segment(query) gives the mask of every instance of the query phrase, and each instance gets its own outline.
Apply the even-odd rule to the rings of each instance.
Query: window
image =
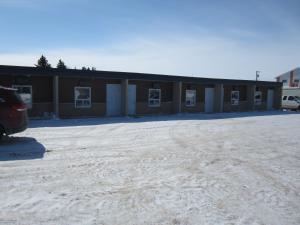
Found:
[[[239,103],[239,91],[232,91],[231,94],[231,104],[234,105],[238,105]]]
[[[160,106],[161,96],[161,90],[159,89],[149,89],[148,104],[149,106],[154,107],[158,107]]]
[[[282,83],[287,83],[287,80],[282,80]]]
[[[298,87],[299,85],[299,81],[300,80],[296,79],[294,81],[294,87]]]
[[[186,106],[195,106],[196,104],[196,90],[186,90]]]
[[[255,96],[255,105],[261,105],[262,99],[262,92],[260,91],[256,91]]]
[[[294,96],[290,96],[289,95],[288,100],[294,101],[295,100]]]
[[[17,89],[17,92],[20,96],[23,102],[26,104],[27,108],[32,108],[32,86],[28,85],[13,85],[13,88]]]
[[[287,96],[285,96],[284,95],[283,100],[287,100]]]
[[[91,106],[91,88],[89,87],[76,87],[74,88],[75,102],[75,108],[90,108]]]

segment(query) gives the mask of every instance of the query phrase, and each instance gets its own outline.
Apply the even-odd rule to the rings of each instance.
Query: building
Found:
[[[282,83],[278,82],[254,81],[247,80],[217,79],[177,76],[136,73],[101,71],[88,71],[69,69],[64,70],[56,69],[47,69],[32,67],[6,66],[0,66],[0,85],[15,87],[28,106],[30,117],[51,117],[55,116],[60,118],[91,117],[130,115],[165,114],[179,113],[214,112],[227,112],[280,109],[281,105],[281,99]]]
[[[283,84],[283,88],[287,88],[300,87],[300,81],[299,83],[300,77],[300,68],[296,68],[296,69],[289,71],[280,75],[276,77],[277,82],[282,82]]]

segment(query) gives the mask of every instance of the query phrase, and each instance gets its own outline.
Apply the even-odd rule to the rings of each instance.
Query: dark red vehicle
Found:
[[[16,92],[16,89],[3,87],[4,86],[0,86],[0,139],[2,138],[4,134],[8,135],[24,131],[27,127],[28,123],[27,109],[26,106],[19,96]]]

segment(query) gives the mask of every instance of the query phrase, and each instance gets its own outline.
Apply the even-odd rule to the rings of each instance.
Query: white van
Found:
[[[300,97],[298,96],[284,95],[282,98],[282,107],[283,109],[300,110]]]

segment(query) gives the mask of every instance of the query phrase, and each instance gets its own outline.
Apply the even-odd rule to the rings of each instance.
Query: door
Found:
[[[275,108],[273,106],[274,100],[274,90],[270,89],[268,89],[267,100],[267,110],[271,110]]]
[[[136,113],[136,85],[128,85],[128,115],[135,115]]]
[[[287,108],[292,109],[297,109],[299,104],[296,100],[295,96],[288,96],[287,102],[286,106],[287,104]]]
[[[109,116],[117,116],[121,115],[121,85],[119,84],[107,84],[106,93],[106,115]]]
[[[214,106],[214,88],[205,88],[205,111],[206,113],[210,113],[213,112]]]

